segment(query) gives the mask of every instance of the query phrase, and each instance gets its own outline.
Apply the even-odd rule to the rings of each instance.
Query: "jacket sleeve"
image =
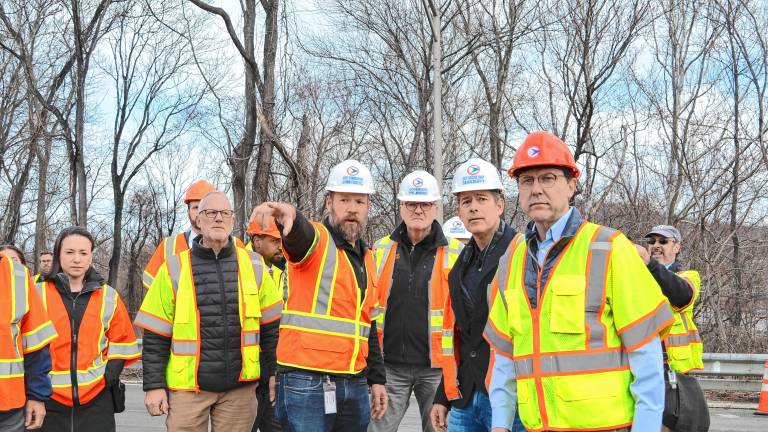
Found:
[[[663,294],[668,298],[671,305],[678,310],[684,308],[691,303],[693,296],[693,289],[691,285],[682,278],[662,265],[652,257],[647,266],[656,281],[660,286]]]
[[[171,339],[145,329],[143,338],[142,351],[143,387],[144,391],[161,388],[166,388],[165,371],[170,355]]]
[[[442,376],[439,384],[436,391],[433,404],[439,404],[450,408],[450,403],[445,393],[444,376]]]
[[[300,262],[309,252],[315,240],[316,234],[315,229],[302,213],[297,210],[296,215],[291,231],[287,235],[282,238],[283,247],[286,253],[286,258],[292,262]],[[277,223],[282,233],[283,226]]]
[[[28,400],[43,401],[47,400],[52,393],[52,388],[50,379],[48,375],[52,367],[50,355],[48,346],[44,346],[43,348],[36,351],[30,352],[24,355],[24,376],[26,395]]]
[[[386,372],[381,349],[379,345],[375,321],[371,322],[371,327],[368,339],[369,349],[367,364],[367,380],[369,385],[374,384],[386,384]]]
[[[262,370],[266,372],[266,374],[274,374],[276,367],[276,348],[278,339],[279,321],[274,321],[260,327],[260,334],[261,358],[264,363]],[[263,372],[262,376],[266,375]]]

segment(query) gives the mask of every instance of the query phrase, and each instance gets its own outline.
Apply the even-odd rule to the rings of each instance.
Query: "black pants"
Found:
[[[116,427],[111,393],[105,388],[101,393],[88,403],[80,406],[70,407],[53,400],[46,401],[46,415],[41,432],[116,432]]]
[[[268,380],[261,381],[256,391],[258,404],[257,411],[257,416],[253,427],[252,432],[282,432],[282,427],[275,417],[275,408],[269,400],[269,389]]]

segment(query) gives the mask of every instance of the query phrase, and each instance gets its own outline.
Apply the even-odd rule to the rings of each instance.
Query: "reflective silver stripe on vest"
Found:
[[[325,258],[323,262],[323,267],[317,289],[318,290],[316,303],[314,307],[314,313],[320,315],[326,315],[328,311],[334,278],[338,264],[338,250],[330,232],[327,232],[328,240]],[[322,229],[327,229],[323,227]]]
[[[178,235],[185,235],[182,233],[170,236],[165,239],[164,258],[166,261],[175,254],[175,247],[176,239]]]
[[[256,284],[259,289],[261,288],[263,273],[263,266],[264,264],[261,256],[257,253],[248,251],[248,253],[250,258],[256,280]]]
[[[21,320],[27,312],[27,288],[28,274],[21,266],[21,264],[14,263],[11,259],[7,259],[13,271],[14,285],[13,300],[14,309],[10,326],[15,356],[15,358],[21,358],[22,354],[18,350],[18,345],[16,342],[18,339],[20,328],[19,328]]]
[[[148,273],[144,272],[142,278],[143,283],[148,287],[150,287],[152,284],[154,280]]]
[[[140,310],[136,315],[134,323],[142,327],[159,334],[167,336],[171,336],[173,329],[172,324],[148,314]]]
[[[697,331],[692,331],[687,334],[683,335],[672,335],[667,337],[665,342],[667,346],[671,347],[675,347],[686,346],[692,343],[696,343],[701,342],[700,336]]]
[[[262,315],[260,319],[265,322],[274,320],[280,317],[282,310],[282,303],[278,301],[273,305],[261,311]]]
[[[24,363],[23,359],[15,359],[13,360],[0,362],[0,377],[8,377],[12,375],[24,375]]]
[[[174,355],[197,355],[198,341],[177,340],[172,340],[171,349]]]
[[[540,374],[544,375],[548,374],[553,375],[568,375],[580,373],[596,373],[610,370],[625,369],[629,367],[628,355],[624,349],[620,350],[605,352],[589,352],[577,354],[564,354],[542,355],[540,358]],[[518,378],[529,376],[533,374],[533,360],[529,358],[514,360],[515,372]]]
[[[622,329],[619,334],[625,347],[630,350],[634,349],[652,335],[666,322],[672,318],[671,312],[666,303],[661,303],[653,313],[644,318],[640,321],[632,324],[629,328]]]
[[[41,280],[34,285],[36,291],[41,301],[45,304],[45,296],[44,292],[45,282],[44,280]]]
[[[132,357],[137,355],[140,353],[139,350],[138,343],[135,343],[127,345],[117,345],[110,343],[107,356],[112,357],[118,356],[121,357]]]
[[[260,333],[258,332],[246,332],[244,333],[243,334],[243,345],[246,346],[254,346],[259,344],[260,342]]]
[[[387,247],[388,249],[386,253],[378,263],[377,262],[376,269],[377,277],[380,276],[381,272],[386,264],[392,251],[396,248],[396,243],[390,239],[385,243],[377,243],[375,246],[374,257],[378,255],[378,251],[383,248]]]
[[[372,308],[370,316],[370,320],[373,321],[378,318],[382,313],[383,315],[383,310],[380,306],[376,306]]]
[[[97,380],[104,375],[106,367],[106,363],[99,361],[98,365],[87,371],[77,371],[77,383],[80,385],[87,385]],[[54,386],[71,386],[72,384],[70,371],[67,371],[62,373],[52,373],[49,375],[51,379],[51,384]]]
[[[318,317],[290,314],[284,314],[281,319],[280,326],[292,326],[307,330],[313,330],[329,332],[353,337],[357,335],[366,339],[370,333],[370,327],[363,325],[356,326],[354,323],[335,320]],[[357,333],[355,327],[360,327]]]
[[[171,280],[172,285],[172,289],[175,297],[177,292],[181,274],[181,259],[178,255],[173,255],[166,260],[166,264],[168,269]]]
[[[102,334],[99,343],[99,356],[108,348],[108,339],[106,333],[108,330],[116,309],[117,297],[117,291],[107,285],[102,286],[103,294],[103,313],[101,318],[102,324]]]
[[[484,331],[484,335],[489,341],[494,349],[495,349],[499,352],[510,354],[514,353],[513,352],[513,343],[510,341],[502,337],[493,327],[489,322],[487,322]]]
[[[37,330],[35,333],[23,336],[22,340],[24,351],[31,347],[35,347],[39,345],[48,339],[52,337],[56,336],[57,333],[52,323],[48,322],[45,326]]]
[[[594,239],[589,245],[589,266],[587,270],[587,280],[585,314],[585,323],[590,335],[588,348],[604,348],[605,329],[600,321],[600,314],[605,295],[605,283],[608,270],[608,265],[612,247],[611,239],[616,231],[606,227],[599,227],[598,232]]]

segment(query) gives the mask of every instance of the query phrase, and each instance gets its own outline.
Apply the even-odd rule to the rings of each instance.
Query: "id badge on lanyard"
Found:
[[[334,414],[337,412],[336,401],[336,383],[331,382],[329,377],[326,377],[326,382],[323,383],[324,402],[325,414]]]

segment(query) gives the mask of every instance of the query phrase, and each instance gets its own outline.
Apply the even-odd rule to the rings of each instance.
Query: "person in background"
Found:
[[[33,281],[36,284],[44,280],[45,275],[50,272],[52,267],[53,257],[53,253],[50,251],[43,251],[39,253],[37,267],[38,273],[34,276]]]
[[[27,265],[26,259],[22,250],[16,246],[11,244],[7,244],[3,245],[0,245],[0,254],[3,254],[25,266]]]
[[[117,291],[108,285],[92,266],[95,243],[91,234],[82,227],[71,227],[62,231],[55,242],[52,268],[43,282],[36,286],[59,336],[50,345],[52,368],[50,375],[53,391],[51,399],[46,402],[47,416],[42,428],[43,432],[108,432],[116,430],[114,414],[115,404],[114,395],[118,393],[120,375],[124,366],[140,360],[140,351],[129,315]]]
[[[51,368],[49,344],[56,336],[56,330],[47,313],[39,296],[34,288],[27,269],[22,264],[0,252],[0,432],[21,432],[38,429],[42,426],[46,415],[45,401],[50,397],[52,390],[48,374]]]

